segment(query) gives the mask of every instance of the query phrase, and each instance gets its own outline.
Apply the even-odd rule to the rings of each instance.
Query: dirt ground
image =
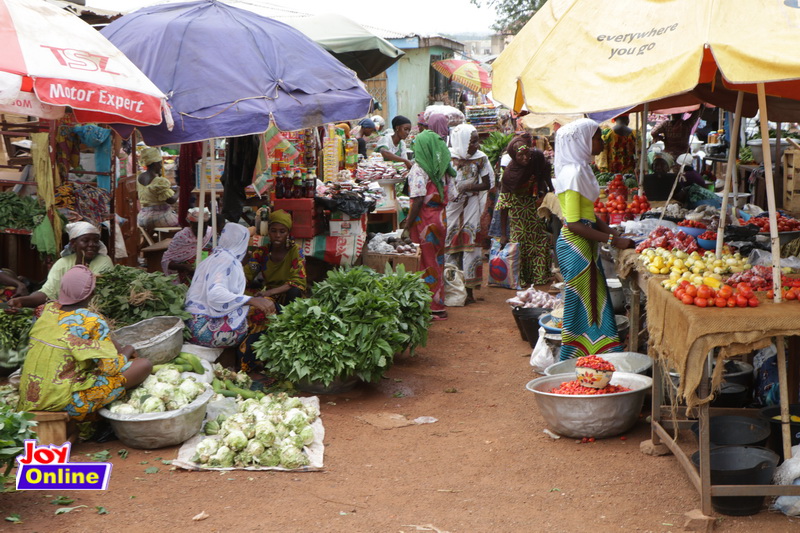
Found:
[[[582,444],[566,437],[555,441],[544,433],[545,424],[525,383],[536,377],[529,364],[530,347],[521,340],[505,300],[513,294],[508,290],[483,288],[477,304],[450,310],[450,320],[433,323],[428,344],[413,357],[403,355],[381,383],[359,385],[350,393],[320,397],[325,431],[325,471],[316,473],[238,472],[185,472],[160,463],[176,457],[177,447],[151,451],[132,450],[125,460],[117,455],[121,442],[80,444],[74,448],[72,460],[87,461],[86,454],[108,449],[114,457],[110,488],[105,492],[23,492],[0,495],[0,518],[19,513],[23,524],[0,521],[1,531],[79,532],[164,531],[418,532],[520,532],[627,531],[656,532],[682,531],[686,512],[699,507],[699,497],[673,456],[653,457],[641,454],[638,443],[650,437],[644,418],[626,435]],[[752,517],[718,516],[715,532],[798,532],[800,521],[766,510]],[[391,413],[413,419],[422,416],[436,417],[437,423],[386,429],[374,425]],[[61,495],[76,499],[70,506],[86,505],[67,514],[55,515],[54,497]],[[204,510],[210,517],[195,523],[191,518]],[[155,464],[160,470],[153,475],[144,472]],[[104,506],[108,514],[98,515],[95,507]]]

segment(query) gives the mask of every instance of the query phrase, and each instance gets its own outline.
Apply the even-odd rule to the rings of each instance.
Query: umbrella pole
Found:
[[[773,180],[772,159],[769,143],[768,121],[765,90],[764,83],[757,83],[757,89],[760,118],[760,127],[762,138],[762,145],[769,214],[773,272],[774,303],[781,303],[781,294],[780,246],[779,242],[776,211],[775,193]],[[776,340],[779,381],[782,438],[785,458],[791,459],[791,436],[785,344],[783,336],[777,336]]]
[[[739,91],[737,97],[734,119],[734,124],[732,133],[724,184],[721,210],[717,234],[716,252],[717,258],[721,257],[721,253],[724,239],[724,230],[726,226],[726,220],[728,212],[729,196],[731,185],[736,179],[734,175],[736,171],[736,155],[738,152],[738,134],[733,134],[739,130],[743,100],[743,92]],[[736,194],[734,194],[734,213],[736,208]],[[734,214],[733,218],[736,218]]]
[[[645,102],[642,113],[642,126],[640,130],[641,138],[640,170],[639,177],[639,181],[640,191],[643,191],[643,182],[647,169],[647,130],[648,104]]]
[[[205,140],[203,143],[199,182],[199,199],[198,206],[199,210],[198,221],[198,235],[196,247],[196,257],[195,268],[200,265],[202,253],[203,239],[205,232],[204,224],[205,194],[207,159],[209,152],[209,141]]]
[[[212,233],[212,247],[217,247],[217,229],[218,225],[217,214],[217,190],[215,185],[211,191],[211,211]],[[210,154],[216,154],[216,138],[209,140],[209,150]]]

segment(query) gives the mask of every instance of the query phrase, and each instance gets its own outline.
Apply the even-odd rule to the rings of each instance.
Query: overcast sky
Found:
[[[403,0],[392,2],[369,0],[273,0],[269,2],[258,0],[244,0],[253,3],[268,3],[307,13],[316,14],[334,11],[360,23],[401,32],[413,32],[423,34],[491,32],[490,27],[497,17],[492,8],[478,8],[466,0]],[[144,6],[164,2],[160,0],[86,0],[87,5],[105,9],[121,9],[134,10]]]

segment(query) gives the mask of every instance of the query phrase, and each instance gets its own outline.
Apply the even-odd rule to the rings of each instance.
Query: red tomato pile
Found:
[[[800,223],[797,219],[786,217],[782,215],[778,215],[777,220],[778,228],[778,232],[796,231],[800,230]],[[770,232],[770,223],[768,217],[753,217],[746,221],[740,218],[739,220],[742,225],[746,225],[749,224],[758,226],[760,232]]]
[[[690,254],[695,251],[699,251],[700,249],[694,237],[682,232],[675,233],[663,226],[660,226],[651,232],[649,236],[636,247],[636,252],[640,253],[648,248],[663,248],[669,250],[677,249],[686,252]]]
[[[609,193],[608,199],[605,203],[598,198],[594,203],[594,209],[596,213],[623,214],[641,214],[650,210],[650,204],[645,195],[635,195],[631,203],[626,203],[626,196],[615,193]]]
[[[746,283],[738,283],[735,288],[726,284],[715,290],[706,285],[695,286],[687,280],[682,280],[673,293],[683,304],[704,307],[734,308],[739,307],[758,307],[759,303],[751,286]]]
[[[783,300],[800,300],[800,279],[796,278],[789,278],[783,275],[781,279],[782,289],[782,296]],[[774,290],[771,289],[767,291],[767,298],[771,300],[774,298]]]
[[[649,211],[651,207],[649,202],[644,194],[636,195],[628,206],[628,208],[632,213],[637,214],[641,214],[645,213]]]
[[[611,394],[630,391],[632,389],[616,385],[608,385],[601,389],[582,386],[578,380],[571,381],[562,383],[559,387],[553,388],[550,392],[554,394],[567,395],[594,395]]]
[[[596,355],[580,356],[576,362],[576,367],[588,368],[599,371],[615,371],[614,365],[608,361]]]
[[[717,233],[713,231],[707,230],[709,231],[704,232],[697,237],[698,239],[711,240],[717,240]]]
[[[614,178],[608,183],[607,187],[607,191],[609,194],[609,200],[612,195],[618,195],[627,198],[628,189],[624,184],[624,182],[622,174],[615,174]]]
[[[703,222],[691,220],[684,220],[680,222],[679,221],[678,226],[685,227],[695,228],[700,229],[706,229],[707,225]]]

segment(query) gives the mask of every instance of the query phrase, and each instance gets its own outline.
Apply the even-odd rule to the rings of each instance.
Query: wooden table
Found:
[[[800,324],[790,318],[798,316],[797,302],[784,302],[780,304],[765,302],[758,308],[736,309],[704,309],[683,305],[668,291],[662,290],[656,278],[648,281],[648,322],[651,330],[650,355],[654,358],[653,377],[651,437],[655,445],[664,444],[673,454],[701,496],[701,511],[708,516],[712,515],[711,496],[755,496],[800,495],[800,485],[711,485],[709,419],[712,414],[733,414],[757,416],[759,410],[747,409],[727,409],[709,408],[709,402],[702,402],[697,409],[699,424],[699,473],[669,430],[688,429],[695,421],[686,419],[674,420],[671,416],[672,409],[664,403],[664,378],[661,361],[674,360],[676,351],[684,350],[684,345],[675,346],[677,337],[682,336],[685,340],[687,359],[705,358],[711,348],[722,347],[717,359],[720,372],[725,357],[748,351],[747,344],[775,336],[790,336],[800,334]],[[696,390],[701,401],[709,398],[707,365],[703,363]],[[749,330],[755,323],[766,329],[758,332]],[[661,324],[653,323],[654,314],[664,318]],[[681,380],[697,377],[681,372]],[[714,320],[707,320],[711,313],[718,313]],[[788,390],[781,390],[781,394],[789,394]],[[664,353],[671,353],[670,357],[664,357]],[[663,334],[653,333],[654,328]],[[779,312],[784,318],[775,317]]]

